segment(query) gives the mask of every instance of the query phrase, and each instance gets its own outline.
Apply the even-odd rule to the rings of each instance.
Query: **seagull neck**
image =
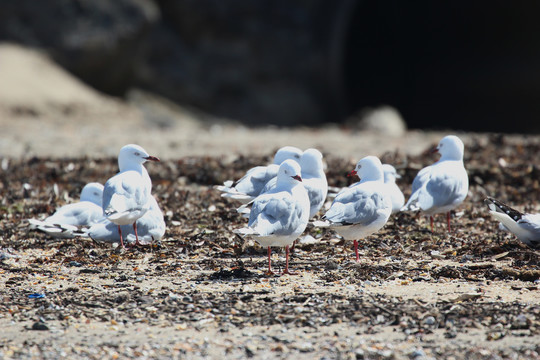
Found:
[[[446,155],[441,155],[439,162],[446,161],[459,161],[463,162],[463,156],[458,154],[444,154]]]
[[[134,162],[131,162],[127,163],[119,164],[119,168],[120,172],[130,171],[134,171],[138,172],[143,175],[146,171],[145,167],[140,163]]]

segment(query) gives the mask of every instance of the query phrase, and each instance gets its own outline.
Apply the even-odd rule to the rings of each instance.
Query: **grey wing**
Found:
[[[377,220],[380,215],[378,211],[387,205],[383,204],[384,200],[383,196],[377,193],[365,191],[357,186],[353,188],[347,188],[351,191],[349,191],[337,196],[331,207],[325,215],[325,218],[334,223],[338,223],[346,225],[353,224],[367,225]]]
[[[314,208],[315,214],[321,208],[325,201],[327,196],[328,190],[326,179],[313,178],[315,179],[309,179],[303,182],[308,194],[310,201],[310,207]],[[314,213],[309,215],[315,215]]]
[[[433,199],[433,205],[438,206],[444,206],[452,204],[462,194],[464,185],[461,178],[453,176],[453,173],[439,173],[433,175],[425,187],[427,191]]]
[[[107,181],[104,187],[103,198],[103,209],[107,210],[112,207],[116,211],[120,212],[133,210],[142,208],[146,205],[148,197],[147,188],[144,186],[142,178],[139,173],[128,171],[117,175]]]
[[[299,209],[295,205],[292,197],[289,193],[284,192],[275,194],[259,196],[253,203],[248,226],[254,228],[261,235],[283,234],[288,232],[291,228],[295,226],[295,218],[300,219]]]
[[[417,175],[414,179],[412,185],[412,193],[414,193],[428,182],[431,176],[432,168],[432,166],[427,166],[419,171]]]
[[[277,177],[274,177],[267,181],[266,183],[260,192],[260,194],[262,194],[266,193],[271,190],[275,188],[277,184]]]
[[[522,217],[517,223],[524,228],[532,233],[537,235],[536,240],[540,242],[540,214],[526,214],[522,216]]]
[[[235,189],[239,192],[247,194],[252,196],[256,196],[262,193],[263,188],[269,180],[277,176],[277,171],[279,167],[275,165],[271,165],[267,166],[262,166],[256,167],[252,169],[242,178],[234,185]]]

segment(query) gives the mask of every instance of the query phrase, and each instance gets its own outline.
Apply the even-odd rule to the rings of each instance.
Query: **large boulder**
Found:
[[[145,38],[154,23],[159,20],[159,10],[152,1],[144,0],[50,0],[44,1],[22,0],[0,0],[0,40],[12,41],[46,50],[56,61],[89,84],[96,88],[111,94],[123,94],[134,82],[134,73],[142,57],[141,49]]]

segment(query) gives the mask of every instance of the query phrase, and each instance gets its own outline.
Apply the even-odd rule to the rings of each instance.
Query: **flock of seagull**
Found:
[[[421,212],[430,217],[431,229],[433,233],[433,215],[446,212],[448,231],[451,231],[451,211],[461,204],[467,196],[469,185],[468,176],[463,163],[464,144],[457,136],[449,135],[441,139],[435,150],[441,156],[437,162],[420,170],[412,183],[412,191],[407,203],[395,181],[399,176],[392,165],[384,164],[375,156],[366,156],[359,161],[348,176],[359,176],[359,181],[334,193],[329,193],[321,151],[312,148],[304,151],[289,145],[278,150],[271,165],[253,167],[238,181],[229,180],[215,187],[224,197],[241,203],[238,212],[248,220],[247,226],[233,230],[239,236],[252,238],[268,250],[268,274],[273,274],[271,264],[271,247],[285,247],[286,259],[284,274],[295,274],[289,270],[289,248],[311,222],[312,226],[333,228],[344,240],[353,240],[357,262],[359,261],[358,241],[380,230],[387,222],[391,214],[401,211]],[[140,145],[128,144],[121,149],[118,157],[119,173],[110,178],[105,184],[89,183],[83,188],[79,202],[66,205],[44,220],[29,219],[31,228],[40,230],[53,237],[70,238],[77,236],[92,238],[97,241],[118,242],[125,249],[126,243],[135,245],[148,244],[163,237],[166,227],[163,215],[155,198],[151,193],[152,185],[149,175],[143,164],[147,161],[160,161],[157,157],[151,156]],[[500,227],[515,234],[522,242],[534,248],[540,247],[540,214],[524,214],[492,198],[486,198],[490,214],[501,223]],[[328,198],[333,198],[331,205],[319,219],[314,220]]]

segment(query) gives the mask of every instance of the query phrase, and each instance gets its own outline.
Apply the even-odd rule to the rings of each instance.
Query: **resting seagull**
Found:
[[[289,247],[304,231],[308,222],[310,210],[310,201],[306,190],[302,184],[301,172],[299,164],[292,160],[286,160],[279,167],[276,187],[254,199],[251,209],[248,226],[244,228],[233,230],[237,234],[253,237],[260,245],[268,248],[268,274],[273,274],[271,267],[271,246],[285,246],[286,252],[286,266],[283,274],[295,275],[288,269]]]
[[[250,169],[242,178],[235,182],[231,180],[225,181],[223,185],[216,186],[217,189],[223,192],[221,196],[239,201],[245,204],[251,201],[260,194],[267,183],[272,179],[276,177],[281,163],[288,159],[299,161],[303,151],[293,146],[286,146],[279,149],[275,154],[273,164],[266,166],[258,166]]]
[[[79,226],[89,226],[100,220],[103,216],[102,203],[103,189],[103,185],[99,183],[93,182],[84,186],[82,190],[79,202],[65,205],[57,209],[54,214],[42,221],[31,219],[28,220],[32,229],[37,229],[44,232],[53,237],[62,238],[73,238]]]
[[[119,173],[108,180],[105,185],[104,189],[102,206],[105,217],[112,222],[117,225],[121,246],[125,248],[122,236],[121,225],[132,225],[135,235],[135,244],[140,245],[137,233],[137,220],[145,214],[150,206],[151,189],[152,183],[147,171],[142,164],[147,161],[160,161],[157,157],[151,156],[141,147],[133,144],[125,145],[121,150],[118,157]]]
[[[148,210],[141,218],[137,220],[137,233],[139,240],[142,244],[149,244],[162,238],[166,229],[163,214],[154,196],[150,196],[149,201],[150,206]],[[96,241],[113,242],[120,242],[120,233],[117,228],[117,225],[113,223],[104,217],[101,221],[93,225],[89,228],[85,230],[83,236],[87,236]],[[121,225],[121,233],[124,240],[129,243],[133,243],[136,241],[134,229],[129,225]]]
[[[504,227],[516,236],[525,244],[535,249],[540,249],[540,214],[524,214],[493,198],[489,197],[485,201],[490,210],[489,213],[496,219],[502,223]]]
[[[324,172],[323,156],[319,150],[311,148],[304,151],[299,161],[301,169],[302,184],[307,190],[310,201],[310,219],[316,215],[325,202],[328,191],[328,185],[326,176]],[[276,186],[276,177],[268,182],[261,192],[264,193]],[[242,207],[239,210],[240,214],[245,212]]]
[[[402,209],[402,211],[421,211],[430,216],[431,229],[433,233],[433,214],[446,212],[447,218],[448,231],[451,232],[450,221],[450,211],[462,203],[467,195],[469,185],[468,176],[463,163],[464,147],[463,142],[456,136],[450,135],[443,138],[434,151],[441,153],[441,158],[434,164],[426,167],[419,171],[412,184],[412,193],[408,201]]]
[[[359,262],[358,239],[368,236],[381,229],[387,222],[392,210],[392,203],[384,182],[384,176],[380,160],[374,156],[367,156],[359,161],[354,169],[349,175],[358,175],[361,180],[357,183],[341,190],[337,195],[330,208],[323,217],[323,221],[315,221],[314,226],[334,228],[345,240],[353,240],[355,249],[356,261]]]

